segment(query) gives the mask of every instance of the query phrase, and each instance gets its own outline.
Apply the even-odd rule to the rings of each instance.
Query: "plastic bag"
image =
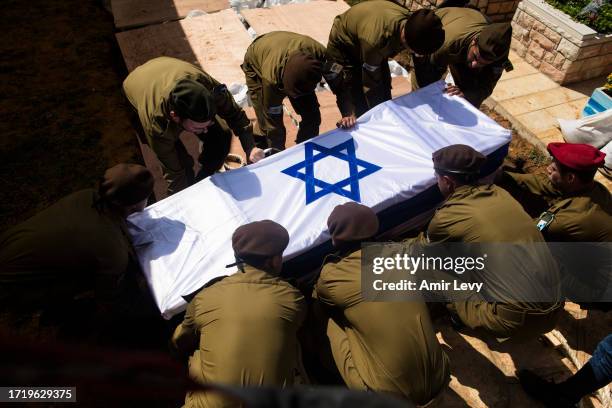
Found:
[[[583,143],[588,144],[599,149],[608,144],[612,139],[612,108],[608,110],[576,120],[571,120],[557,119],[559,123],[561,131],[566,142],[573,143]]]

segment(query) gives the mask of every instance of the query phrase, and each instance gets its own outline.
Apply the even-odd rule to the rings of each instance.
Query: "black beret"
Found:
[[[297,52],[289,57],[284,68],[282,80],[285,93],[290,97],[294,97],[314,91],[317,85],[322,79],[322,62],[310,55],[301,52]]]
[[[469,146],[461,144],[455,144],[443,148],[433,152],[432,157],[435,170],[440,173],[446,173],[468,175],[478,174],[482,165],[484,164],[487,158],[476,150]]]
[[[282,254],[286,248],[289,242],[289,235],[287,230],[279,224],[270,220],[262,220],[243,225],[237,228],[233,234],[232,239],[232,246],[236,256],[246,261],[250,259],[263,259]]]
[[[172,107],[176,114],[181,118],[186,119],[190,119],[197,122],[205,122],[212,119],[216,113],[216,106],[212,95],[206,87],[197,81],[189,79],[183,79],[177,83],[170,96]]]
[[[512,28],[510,23],[494,23],[487,26],[482,30],[478,38],[478,45],[481,57],[486,60],[494,62],[507,57],[509,52],[512,35]]]
[[[154,181],[152,173],[146,167],[135,164],[119,164],[106,171],[100,183],[99,192],[100,198],[106,201],[114,201],[124,205],[132,205],[140,202],[149,197],[153,190]]]
[[[405,24],[404,33],[405,40],[408,46],[415,52],[422,55],[431,54],[440,48],[444,44],[445,35],[440,18],[431,10],[425,9],[420,9],[411,14]]]
[[[334,245],[345,242],[361,241],[372,237],[377,233],[379,226],[378,218],[375,212],[367,206],[353,202],[349,202],[335,207],[328,218],[327,223]]]

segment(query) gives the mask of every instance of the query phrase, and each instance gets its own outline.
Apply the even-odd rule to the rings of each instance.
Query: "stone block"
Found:
[[[535,42],[531,42],[528,48],[528,53],[534,57],[541,60],[543,58],[546,51],[542,48]]]
[[[545,74],[554,81],[558,83],[562,82],[565,76],[565,73],[559,70],[552,65],[545,61],[542,61],[539,67],[540,71]]]
[[[568,59],[574,61],[576,60],[579,54],[580,48],[571,42],[564,38],[563,37],[557,46],[557,50],[561,53]]]
[[[583,74],[584,79],[588,79],[611,73],[609,72],[611,71],[604,66],[600,66],[595,68],[583,71],[580,72]]]
[[[576,72],[572,73],[566,74],[562,84],[567,84],[581,81],[585,79],[584,76],[584,72]]]
[[[538,43],[540,47],[547,51],[551,51],[555,48],[556,44],[552,42],[552,41],[542,34],[532,29],[530,32],[530,36],[532,40],[532,42],[534,42]]]
[[[567,59],[566,60],[562,68],[560,69],[563,71],[567,74],[574,74],[580,71],[582,67],[583,61],[574,61]]]
[[[512,1],[507,1],[503,3],[501,3],[501,6],[499,10],[499,13],[508,13],[514,10],[515,4],[514,0],[510,0]]]
[[[543,22],[536,20],[533,25],[532,30],[534,30],[540,33],[544,33],[547,27]]]
[[[478,8],[483,9],[481,8],[486,8],[489,2],[488,0],[479,0],[477,6]]]
[[[529,36],[528,35],[529,31],[521,26],[513,22],[512,25],[512,33],[513,37],[520,41],[524,40],[522,39]]]
[[[553,65],[556,53],[552,52],[545,52],[543,57],[543,61],[551,65]]]
[[[602,55],[612,53],[612,40],[601,45],[601,53]]]
[[[486,15],[493,15],[499,13],[500,7],[501,7],[501,3],[492,3],[490,2],[487,7]]]
[[[562,69],[566,59],[561,53],[556,52],[555,55],[552,65],[559,69]]]
[[[516,41],[512,41],[511,45],[511,49],[517,53],[521,58],[524,58],[527,51],[527,47],[523,44],[520,42]]]
[[[605,64],[606,56],[597,56],[587,59],[583,60],[582,59],[583,63],[581,70],[587,71],[596,68],[605,66]]]
[[[514,16],[512,23],[518,25],[520,25],[520,22],[518,21],[521,17],[522,13],[523,14],[525,13],[519,9],[517,9]]]
[[[561,39],[561,35],[554,30],[548,27],[544,30],[544,35],[555,44],[555,45],[559,43]]]
[[[581,48],[577,59],[585,59],[593,57],[600,55],[601,48],[602,48],[601,44],[596,44],[598,45],[594,45],[586,47]]]
[[[523,11],[522,10],[520,15],[517,19],[517,21],[520,25],[529,30],[532,28],[536,20],[531,16],[527,13]]]
[[[539,58],[534,57],[533,55],[528,52],[525,55],[525,61],[536,68],[540,68],[539,67],[541,63],[541,59]]]

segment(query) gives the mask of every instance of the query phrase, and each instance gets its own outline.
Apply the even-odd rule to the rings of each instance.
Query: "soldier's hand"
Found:
[[[355,115],[349,115],[351,116],[342,117],[340,121],[338,121],[336,125],[341,128],[344,129],[348,129],[353,127],[356,123],[356,119]]]
[[[249,162],[251,163],[255,163],[264,158],[265,154],[263,150],[257,147],[254,147],[251,151],[249,157]]]
[[[447,84],[446,88],[444,92],[448,94],[450,96],[455,96],[464,97],[464,95],[460,88],[455,85],[453,85]]]

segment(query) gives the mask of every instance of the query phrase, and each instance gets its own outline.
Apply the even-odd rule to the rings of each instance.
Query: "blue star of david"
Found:
[[[357,158],[356,156],[354,140],[352,138],[329,149],[313,142],[308,142],[304,144],[305,154],[305,160],[281,171],[286,174],[304,181],[306,185],[306,205],[307,205],[328,194],[334,193],[346,197],[360,203],[360,193],[359,180],[381,169],[381,167]],[[328,156],[334,157],[347,162],[349,169],[349,177],[332,184],[316,178],[314,174],[314,163]],[[319,187],[321,190],[317,192],[315,187]],[[304,172],[299,171],[304,168]],[[316,155],[315,150],[319,152]],[[342,152],[346,149],[346,153]]]

